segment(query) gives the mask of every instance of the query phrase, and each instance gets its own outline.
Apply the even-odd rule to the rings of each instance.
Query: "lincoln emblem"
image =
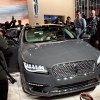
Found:
[[[76,74],[78,73],[78,69],[77,64],[74,64],[74,70]]]
[[[34,15],[38,15],[38,0],[33,0],[33,5]]]

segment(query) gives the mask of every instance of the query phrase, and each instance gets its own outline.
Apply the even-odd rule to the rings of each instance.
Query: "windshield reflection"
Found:
[[[31,28],[25,30],[25,36],[24,34],[25,38],[25,40],[24,38],[25,42],[34,42],[32,43],[40,42],[55,41],[65,40],[68,39],[66,40],[72,39],[76,39],[76,38],[75,34],[68,31],[66,27],[57,26],[53,27],[55,26],[51,27],[45,27],[47,26],[43,27],[39,27]]]

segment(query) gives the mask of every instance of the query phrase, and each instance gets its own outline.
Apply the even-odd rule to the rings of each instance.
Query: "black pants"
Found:
[[[0,80],[0,100],[7,100],[8,92],[8,80],[6,79],[2,79],[4,80]]]
[[[94,47],[96,47],[96,34],[95,34],[91,36],[90,40],[90,44]]]

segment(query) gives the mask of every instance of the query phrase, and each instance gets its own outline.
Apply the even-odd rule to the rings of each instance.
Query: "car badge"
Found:
[[[78,67],[77,64],[74,64],[74,71],[77,75],[78,71]]]

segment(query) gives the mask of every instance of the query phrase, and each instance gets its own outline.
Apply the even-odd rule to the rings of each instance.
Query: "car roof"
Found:
[[[38,27],[49,26],[47,27],[52,26],[64,26],[66,25],[56,24],[41,24],[37,25],[33,25],[31,26],[30,24],[30,27]]]
[[[38,26],[65,26],[61,24],[41,24],[39,25],[35,25]]]

